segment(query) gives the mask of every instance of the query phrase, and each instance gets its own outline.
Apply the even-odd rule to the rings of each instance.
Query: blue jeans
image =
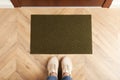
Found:
[[[58,78],[54,76],[48,76],[47,80],[58,80]],[[61,79],[63,80],[71,80],[73,79],[69,76],[66,76]]]

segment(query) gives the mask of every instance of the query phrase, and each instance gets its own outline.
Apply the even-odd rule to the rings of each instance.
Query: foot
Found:
[[[52,57],[49,61],[47,67],[48,71],[48,75],[51,76],[56,76],[57,78],[58,72],[58,64],[59,66],[57,57]]]
[[[64,57],[61,64],[62,66],[62,73],[63,77],[66,76],[71,76],[72,68],[72,63],[70,59],[71,58],[65,57]]]

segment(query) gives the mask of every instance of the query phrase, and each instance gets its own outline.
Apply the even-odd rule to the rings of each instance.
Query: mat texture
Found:
[[[92,52],[92,45],[91,24],[91,15],[31,15],[31,44],[30,46],[31,50],[31,54],[91,54]]]

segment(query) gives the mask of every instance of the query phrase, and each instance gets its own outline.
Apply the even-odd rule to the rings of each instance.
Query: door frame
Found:
[[[101,6],[101,7],[105,8],[109,8],[112,3],[113,0],[105,0]],[[11,0],[11,1],[15,8],[16,7],[21,7],[20,0]]]
[[[104,8],[109,8],[112,3],[113,0],[105,0],[105,1],[102,6]]]

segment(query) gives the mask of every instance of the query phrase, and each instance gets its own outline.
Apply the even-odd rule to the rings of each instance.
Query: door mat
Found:
[[[91,20],[91,15],[31,15],[31,44],[30,46],[31,52],[29,53],[34,54],[91,54],[92,52],[92,43]]]

